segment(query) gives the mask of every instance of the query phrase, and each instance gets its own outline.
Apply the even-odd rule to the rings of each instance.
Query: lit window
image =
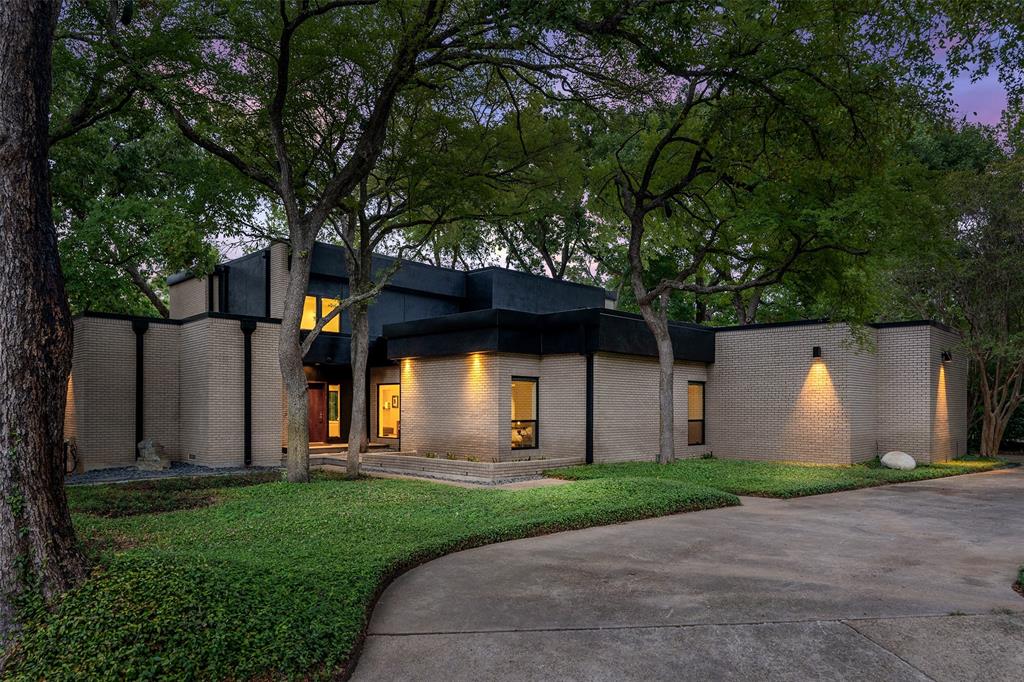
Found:
[[[688,445],[703,445],[705,441],[705,384],[701,382],[688,382]]]
[[[538,447],[538,379],[530,377],[513,377],[511,385],[511,449],[533,449]]]
[[[300,325],[300,329],[305,330],[312,330],[315,326],[317,318],[317,297],[307,295],[304,300],[303,310]]]
[[[339,303],[338,299],[325,298],[321,298],[321,317],[325,317],[338,307]],[[339,312],[339,315],[335,317],[323,327],[323,331],[330,332],[340,332],[340,322],[341,316]]]
[[[330,385],[328,393],[328,426],[329,430],[328,435],[331,438],[340,438],[341,434],[340,409],[340,385]]]
[[[378,438],[398,438],[400,434],[400,384],[379,384],[378,389]]]

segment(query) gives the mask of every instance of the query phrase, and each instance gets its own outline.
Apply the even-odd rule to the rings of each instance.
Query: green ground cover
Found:
[[[516,491],[459,488],[426,482],[381,479],[341,480],[321,476],[311,484],[265,483],[235,479],[199,479],[190,486],[180,481],[156,481],[144,485],[75,487],[68,489],[76,525],[97,566],[90,580],[61,599],[52,613],[36,613],[11,655],[7,676],[25,680],[232,679],[295,677],[332,677],[344,671],[359,643],[376,596],[393,575],[408,567],[458,549],[553,531],[738,504],[734,495],[676,480],[612,479]],[[162,509],[186,508],[164,513],[136,513],[155,500]]]
[[[622,478],[649,478],[678,481],[712,488],[740,495],[789,498],[896,483],[929,479],[993,469],[1001,465],[997,460],[958,460],[940,464],[920,466],[910,471],[888,469],[875,462],[851,466],[826,466],[718,459],[683,459],[668,465],[645,462],[633,462],[582,466],[549,470],[547,476],[571,480],[612,480]]]

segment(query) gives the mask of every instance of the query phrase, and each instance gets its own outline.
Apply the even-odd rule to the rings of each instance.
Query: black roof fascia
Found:
[[[717,333],[722,332],[763,329],[834,324],[851,324],[841,321],[834,322],[826,318],[801,320],[780,322],[758,323],[707,328]],[[960,333],[955,329],[935,320],[921,319],[914,320],[866,323],[866,326],[877,329],[886,328],[925,326],[930,326],[953,333]]]
[[[416,321],[385,325],[384,336],[387,340],[388,356],[393,359],[418,356],[437,356],[488,351],[534,354],[609,352],[657,357],[657,349],[653,337],[639,316],[598,308],[591,308],[556,313],[536,314],[500,309],[481,310]],[[672,323],[670,328],[676,359],[685,361],[714,362],[714,332],[698,326]]]
[[[321,332],[313,342],[309,350],[303,358],[303,362],[307,364],[322,364],[334,366],[351,366],[351,335],[346,333],[325,333]],[[368,352],[368,367],[374,367],[385,366],[395,364],[387,357],[386,346],[382,339],[371,340]]]

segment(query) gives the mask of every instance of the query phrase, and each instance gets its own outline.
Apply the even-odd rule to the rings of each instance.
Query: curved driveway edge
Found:
[[[743,498],[745,506],[620,524],[492,545],[443,557],[401,576],[385,591],[374,613],[354,679],[745,679],[818,679],[955,680],[978,676],[991,680],[1016,679],[1024,665],[1024,601],[1010,587],[1024,558],[1024,469],[1013,469],[783,501]]]

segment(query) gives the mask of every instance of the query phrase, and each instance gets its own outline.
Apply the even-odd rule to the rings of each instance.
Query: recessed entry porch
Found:
[[[311,452],[336,453],[346,451],[351,427],[353,380],[351,367],[347,365],[320,363],[311,363],[304,368],[307,380],[308,424]],[[397,366],[393,378],[387,372],[381,373],[380,368],[371,368],[368,372],[366,387],[366,418],[365,431],[371,449],[400,448],[401,408],[401,387],[397,379]]]

